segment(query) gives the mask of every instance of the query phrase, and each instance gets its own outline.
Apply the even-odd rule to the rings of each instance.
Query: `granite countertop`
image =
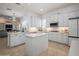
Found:
[[[28,37],[35,37],[47,34],[48,33],[29,33],[25,35]]]

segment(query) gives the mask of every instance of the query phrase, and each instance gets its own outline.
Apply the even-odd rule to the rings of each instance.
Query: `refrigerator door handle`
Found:
[[[73,36],[69,36],[67,37],[74,38],[79,38],[79,37]]]

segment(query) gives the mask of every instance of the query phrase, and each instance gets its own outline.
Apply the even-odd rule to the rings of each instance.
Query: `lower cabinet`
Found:
[[[49,35],[48,36],[49,40],[54,41],[61,43],[68,44],[68,33],[64,33],[56,32],[49,32]]]
[[[67,43],[69,43],[68,34],[69,33],[61,33],[61,41],[60,39],[61,43],[69,44]]]
[[[11,47],[17,46],[21,44],[25,43],[25,38],[26,38],[24,33],[20,32],[16,32],[14,33],[8,33],[8,46]]]
[[[79,38],[75,38],[69,37],[69,46],[70,46],[73,40],[78,40]]]
[[[48,38],[49,36],[49,40],[54,41],[59,41],[58,37],[59,38],[60,38],[59,33],[60,32],[50,32]]]

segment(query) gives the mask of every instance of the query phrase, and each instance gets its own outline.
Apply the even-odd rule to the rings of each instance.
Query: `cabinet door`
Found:
[[[42,27],[46,27],[46,19],[42,19],[41,21],[43,21],[41,23]]]
[[[78,18],[79,16],[79,11],[76,11],[76,14]]]
[[[74,40],[78,40],[78,38],[75,38],[69,37],[69,47],[71,44],[73,39]]]
[[[53,41],[55,38],[54,39],[55,34],[53,32],[49,32],[48,36],[49,40]]]
[[[41,24],[42,20],[40,17],[35,16],[31,16],[30,20],[27,21],[29,21],[29,25],[28,23],[29,27],[41,27],[42,22]]]
[[[79,18],[78,21],[78,32],[77,30],[78,34],[78,38],[79,36]]]
[[[77,36],[77,20],[76,19],[74,20],[69,20],[69,36]]]
[[[35,27],[35,21],[34,16],[31,16],[30,21],[31,27]]]
[[[58,15],[57,14],[53,14],[50,18],[51,22],[50,23],[58,22]]]
[[[74,12],[70,12],[69,14],[69,18],[72,18],[77,17],[77,12],[75,10]]]
[[[49,32],[48,35],[48,39],[51,40],[52,40],[53,37],[51,32]]]
[[[25,40],[24,39],[26,38],[24,34],[22,33],[18,33],[10,35],[10,42],[9,40],[10,46],[9,44],[10,47],[19,45],[20,44],[24,43]]]
[[[56,32],[51,32],[49,36],[50,39],[49,40],[53,41],[60,42],[60,33]]]
[[[60,28],[61,27],[65,26],[64,25],[64,20],[63,22],[64,18],[64,15],[63,14],[59,14],[58,19]]]
[[[17,42],[17,38],[15,37],[18,35],[10,35],[9,41],[10,39],[9,44],[10,42],[9,46],[11,46],[9,47],[16,46]]]
[[[68,34],[66,33],[61,33],[61,43],[69,44],[68,43]]]
[[[64,15],[63,13],[63,26],[68,27],[69,25],[69,13],[65,13]]]
[[[35,21],[33,17],[32,16],[31,22],[31,26],[34,27],[35,27]]]
[[[54,35],[54,41],[59,42],[60,42],[60,33],[59,32],[55,32]]]

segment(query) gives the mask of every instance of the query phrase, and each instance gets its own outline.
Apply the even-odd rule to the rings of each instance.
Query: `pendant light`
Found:
[[[15,12],[14,14],[13,12],[12,21],[14,21],[15,23],[16,19]]]

